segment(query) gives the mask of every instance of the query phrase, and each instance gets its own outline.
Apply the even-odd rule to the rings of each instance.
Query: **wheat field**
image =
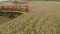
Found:
[[[55,2],[51,1],[46,2],[48,1],[33,1],[29,3],[30,8],[30,12],[27,13],[20,16],[19,17],[9,21],[1,24],[0,27],[0,34],[60,34],[60,2],[53,1]]]

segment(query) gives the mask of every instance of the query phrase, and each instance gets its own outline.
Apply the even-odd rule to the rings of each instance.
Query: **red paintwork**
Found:
[[[25,12],[29,12],[29,10],[30,10],[28,5],[27,4],[25,11]]]
[[[15,5],[4,5],[6,6],[2,5],[4,6],[0,6],[0,10],[8,10],[19,11],[21,10],[23,6],[21,5],[13,6]],[[29,6],[27,4],[26,7],[25,12],[29,12]]]
[[[0,6],[0,9],[3,10],[21,10],[22,8],[22,6],[20,5],[16,6],[12,5],[11,6],[5,5],[7,6]]]

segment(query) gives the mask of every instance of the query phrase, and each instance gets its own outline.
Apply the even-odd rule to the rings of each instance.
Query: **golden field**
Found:
[[[55,2],[51,1],[46,2],[48,1],[33,1],[29,3],[30,8],[30,12],[27,13],[22,15],[17,18],[11,20],[9,18],[5,20],[7,21],[4,23],[2,23],[3,21],[1,23],[3,24],[0,24],[0,34],[60,34],[60,26],[59,28],[60,24],[60,2],[53,1]],[[5,19],[0,19],[0,20],[4,20]],[[6,20],[10,20],[11,21],[8,21]]]

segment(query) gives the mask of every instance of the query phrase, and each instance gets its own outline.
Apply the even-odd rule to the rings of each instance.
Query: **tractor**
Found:
[[[16,18],[16,17],[21,15],[27,12],[29,12],[29,7],[28,2],[21,2],[21,0],[12,0],[6,1],[2,0],[4,1],[0,1],[0,16],[5,16],[6,15],[10,18]]]

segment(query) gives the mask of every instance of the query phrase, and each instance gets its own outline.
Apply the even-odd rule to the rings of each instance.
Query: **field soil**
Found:
[[[59,28],[60,24],[60,2],[53,1],[55,2],[51,1],[33,1],[29,3],[30,8],[30,12],[27,13],[22,15],[17,18],[4,23],[0,25],[0,34],[60,34],[60,26]]]

